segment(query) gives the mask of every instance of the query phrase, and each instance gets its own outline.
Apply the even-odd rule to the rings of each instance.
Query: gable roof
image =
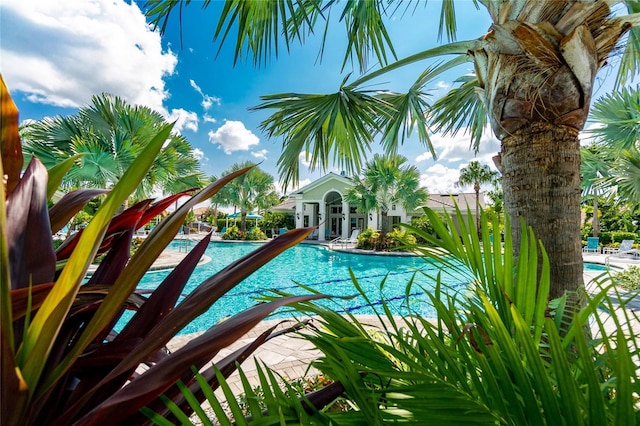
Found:
[[[316,180],[305,186],[290,194],[290,197],[297,196],[301,195],[328,182],[332,180],[337,180],[343,184],[351,186],[353,185],[352,179],[344,175],[335,173],[330,171],[329,173]]]

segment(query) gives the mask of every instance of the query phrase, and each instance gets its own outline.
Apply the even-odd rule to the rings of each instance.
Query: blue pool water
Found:
[[[205,330],[220,320],[256,304],[256,298],[269,293],[269,290],[277,290],[293,294],[307,294],[306,290],[299,288],[297,282],[329,295],[355,295],[356,291],[349,276],[350,267],[373,303],[379,303],[384,298],[396,315],[408,314],[407,303],[411,303],[411,310],[427,317],[434,317],[434,312],[422,288],[429,289],[433,288],[435,280],[424,275],[436,276],[437,270],[433,264],[416,257],[362,255],[336,252],[322,246],[300,244],[287,250],[255,272],[213,305],[211,309],[183,329],[180,334],[186,334]],[[186,295],[202,282],[234,261],[259,247],[257,243],[223,243],[211,242],[205,253],[211,261],[196,268],[184,291]],[[350,300],[334,299],[322,302],[336,311],[349,312],[359,315],[372,313],[372,309],[359,297]],[[148,272],[138,286],[142,289],[155,289],[170,271]],[[451,292],[467,288],[468,279],[464,277],[443,276],[442,281],[451,287]],[[406,286],[413,277],[414,281],[409,297],[405,297]],[[167,248],[177,250],[179,243],[175,242]],[[382,290],[379,286],[388,273],[387,279]]]
[[[585,262],[584,265],[584,270],[587,271],[599,271],[604,272],[608,270],[607,266],[602,264]]]
[[[323,246],[300,244],[287,250],[248,277],[213,305],[209,311],[199,317],[182,330],[181,335],[205,330],[225,317],[238,313],[256,304],[256,298],[269,294],[271,289],[293,294],[308,294],[306,290],[300,288],[296,283],[303,284],[325,294],[337,296],[353,295],[357,293],[349,275],[349,267],[374,305],[380,308],[381,300],[385,300],[395,315],[405,315],[409,313],[407,304],[411,304],[411,311],[426,317],[433,317],[435,313],[424,290],[434,289],[436,274],[440,271],[434,264],[418,257],[362,255],[332,251]],[[260,243],[227,243],[211,242],[205,253],[211,260],[197,267],[184,290],[184,294],[188,294],[202,282],[234,261],[256,249]],[[319,302],[339,312],[349,312],[357,315],[372,314],[372,309],[361,296],[349,300],[335,299]],[[448,287],[445,291],[454,292],[465,290],[471,278],[460,275],[443,274],[442,280]],[[170,271],[157,271],[145,274],[139,285],[139,289],[155,289]],[[585,270],[605,271],[607,266],[585,263]],[[178,250],[180,242],[176,241],[169,246],[168,250]],[[405,288],[412,278],[414,282],[407,297]],[[274,316],[287,316],[286,308],[279,311]],[[386,280],[381,290],[381,283],[386,275]]]

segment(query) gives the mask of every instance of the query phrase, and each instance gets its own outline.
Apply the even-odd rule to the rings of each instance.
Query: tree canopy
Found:
[[[161,127],[167,123],[159,113],[143,106],[130,105],[121,98],[104,93],[92,97],[91,104],[80,108],[76,114],[45,119],[25,125],[21,132],[25,151],[39,158],[46,167],[50,168],[71,157],[75,157],[74,165],[63,179],[62,187],[68,189],[83,187],[98,188],[108,188],[114,185]],[[193,155],[190,143],[181,135],[172,133],[155,160],[149,172],[134,193],[134,199],[148,198],[156,191],[172,193],[200,186],[203,180],[198,161]]]

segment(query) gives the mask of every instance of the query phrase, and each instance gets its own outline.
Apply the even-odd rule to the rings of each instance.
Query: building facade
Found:
[[[289,195],[289,199],[280,205],[273,208],[273,210],[294,216],[296,228],[318,226],[317,239],[330,241],[336,238],[348,238],[355,229],[363,230],[368,228],[380,229],[381,215],[377,211],[358,212],[355,206],[348,204],[345,197],[346,191],[354,185],[352,179],[342,174],[330,172],[326,175]],[[473,213],[475,209],[475,193],[470,193],[445,195],[430,194],[427,206],[438,211],[446,210],[450,213],[454,211],[454,200],[463,209],[468,205]],[[395,223],[410,223],[412,217],[422,216],[423,212],[420,208],[415,211],[408,212],[400,205],[393,205],[387,214],[390,230]]]

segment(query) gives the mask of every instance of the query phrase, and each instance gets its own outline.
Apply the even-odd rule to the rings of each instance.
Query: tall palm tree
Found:
[[[269,194],[275,191],[273,176],[263,171],[256,166],[248,172],[227,184],[228,190],[226,193],[228,203],[239,208],[241,216],[241,230],[246,232],[246,218],[248,213],[260,206],[260,202]],[[222,174],[226,175],[252,165],[251,161],[240,164],[236,163],[230,169]]]
[[[62,185],[68,189],[82,187],[108,188],[114,185],[137,156],[149,142],[159,127],[165,123],[165,119],[158,113],[146,107],[130,105],[120,98],[105,94],[92,97],[91,105],[81,107],[77,114],[65,117],[46,118],[23,127],[22,132],[25,152],[35,155],[49,168],[74,155],[81,154],[75,164],[65,176]],[[203,177],[199,170],[199,163],[192,153],[192,147],[182,135],[172,134],[156,159],[151,169],[134,194],[135,199],[150,197],[156,191],[168,193],[201,186]]]
[[[360,169],[372,141],[378,138],[387,153],[397,152],[398,147],[415,129],[419,140],[435,153],[429,138],[429,130],[453,133],[467,127],[476,150],[487,122],[501,142],[501,150],[495,161],[503,176],[504,202],[513,224],[522,216],[542,240],[551,260],[551,297],[556,297],[568,290],[576,290],[583,285],[580,233],[580,144],[578,136],[587,118],[596,75],[621,40],[625,49],[620,64],[619,83],[623,84],[638,70],[640,34],[634,27],[628,38],[622,38],[640,19],[636,1],[478,0],[473,5],[485,7],[493,23],[487,32],[469,41],[456,41],[455,1],[441,1],[440,34],[446,34],[450,43],[423,51],[389,64],[396,56],[384,20],[403,18],[403,13],[420,13],[421,9],[412,2],[386,1],[284,0],[280,2],[227,2],[221,7],[214,37],[224,42],[235,37],[235,59],[252,56],[257,65],[268,62],[283,42],[287,48],[294,42],[304,43],[313,34],[327,34],[333,22],[326,17],[338,16],[347,33],[348,41],[343,64],[356,63],[362,72],[369,69],[371,55],[383,66],[359,77],[347,75],[336,92],[328,95],[288,93],[270,95],[256,108],[277,110],[261,124],[270,137],[283,138],[283,152],[279,160],[279,170],[286,183],[298,181],[300,151],[306,152],[313,168],[327,168],[333,158],[341,168],[351,172]],[[373,79],[402,66],[434,58],[441,61],[423,70],[407,93],[396,93],[369,86]],[[451,91],[431,106],[428,101],[427,86],[442,73],[464,63],[472,63],[476,73],[468,77],[468,65],[460,68],[465,75]],[[164,30],[171,11],[189,5],[188,1],[161,0],[148,3],[147,16]],[[520,227],[513,226],[515,253],[519,250]],[[622,4],[612,12],[613,3]],[[342,7],[335,15],[330,11]]]
[[[408,158],[398,155],[384,156],[376,153],[373,159],[367,163],[363,171],[363,176],[354,178],[355,185],[346,192],[345,196],[350,204],[355,204],[359,212],[366,212],[374,210],[381,215],[381,232],[383,236],[389,231],[388,220],[388,213],[394,205],[402,205],[406,212],[426,203],[428,196],[426,189],[420,187],[420,175],[417,167],[406,164]]]
[[[460,170],[459,180],[454,184],[458,187],[461,187],[469,185],[473,185],[476,201],[475,211],[476,221],[476,226],[479,233],[480,231],[480,193],[481,185],[491,183],[497,178],[498,173],[490,169],[489,165],[482,165],[477,161],[471,161],[468,165]]]

